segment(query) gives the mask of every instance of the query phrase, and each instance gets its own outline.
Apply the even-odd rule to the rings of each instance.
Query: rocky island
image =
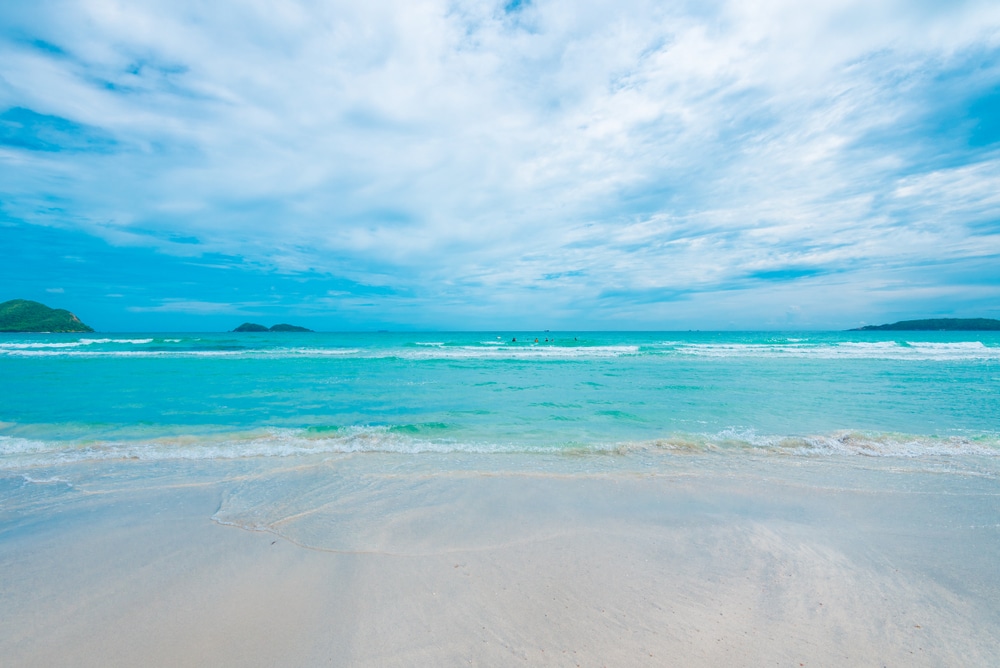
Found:
[[[890,324],[876,325],[870,325],[850,330],[848,331],[1000,331],[1000,320],[983,318],[966,319],[948,318],[941,319],[926,319],[902,321]]]
[[[83,323],[72,313],[63,309],[53,309],[38,302],[20,299],[15,299],[0,304],[0,332],[42,333],[87,332],[94,332],[92,328]]]
[[[275,332],[312,332],[313,330],[308,329],[304,327],[287,324],[281,323],[283,324],[277,324],[272,326],[268,331]]]
[[[312,332],[313,330],[298,326],[287,324],[277,324],[269,328],[261,324],[247,322],[242,324],[232,331],[237,332]]]
[[[246,322],[235,328],[232,332],[267,332],[268,328],[262,325],[255,323]]]

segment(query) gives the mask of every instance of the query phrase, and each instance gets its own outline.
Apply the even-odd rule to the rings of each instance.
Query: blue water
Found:
[[[127,334],[0,335],[0,468],[17,471],[69,462],[262,458],[345,452],[452,453],[664,453],[707,452],[801,457],[846,456],[922,459],[971,458],[980,467],[1000,456],[1000,334],[980,332],[703,333],[481,332],[477,333]]]

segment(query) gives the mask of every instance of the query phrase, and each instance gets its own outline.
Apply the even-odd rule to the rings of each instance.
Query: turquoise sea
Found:
[[[811,494],[830,487],[890,494],[920,492],[923,500],[961,497],[967,505],[942,522],[966,522],[996,535],[1000,469],[1000,336],[995,333],[929,333],[477,332],[471,333],[61,334],[0,337],[0,519],[8,529],[50,520],[62,509],[148,488],[208,484],[220,489],[215,522],[272,532],[309,546],[336,549],[380,549],[386,546],[366,530],[417,508],[462,508],[481,501],[495,476],[553,480],[600,476],[616,482],[644,476],[791,484]],[[498,490],[501,506],[516,502]],[[523,512],[548,504],[543,498]]]
[[[84,462],[228,460],[362,452],[395,453],[417,458],[423,453],[636,454],[647,458],[682,453],[713,453],[722,457],[773,456],[787,459],[837,457],[906,459],[933,468],[943,464],[993,475],[1000,460],[1000,334],[984,332],[707,333],[703,332],[479,332],[475,333],[157,334],[0,334],[0,472],[18,477],[35,469]]]

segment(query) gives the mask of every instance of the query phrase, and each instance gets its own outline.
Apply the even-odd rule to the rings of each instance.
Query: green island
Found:
[[[90,332],[95,331],[78,319],[75,315],[64,309],[53,309],[38,302],[21,299],[14,299],[0,304],[0,332],[35,332],[39,333]]]
[[[1000,320],[984,318],[961,319],[955,318],[940,318],[938,319],[926,319],[902,321],[890,324],[876,325],[870,325],[853,329],[848,331],[1000,331]]]
[[[287,324],[277,324],[269,328],[259,324],[247,322],[242,324],[232,331],[237,332],[310,332],[314,331],[304,327]]]

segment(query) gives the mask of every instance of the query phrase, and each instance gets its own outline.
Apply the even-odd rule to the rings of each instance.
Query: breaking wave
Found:
[[[232,460],[236,459],[372,453],[418,455],[422,453],[616,455],[645,454],[740,454],[820,457],[836,455],[871,457],[1000,457],[1000,437],[996,434],[977,434],[965,436],[934,436],[848,431],[806,436],[762,435],[752,430],[732,428],[711,434],[674,434],[648,440],[558,444],[464,440],[451,437],[447,425],[362,426],[293,429],[274,428],[228,433],[172,436],[127,440],[42,440],[0,435],[0,468],[9,470],[92,461]]]
[[[208,335],[204,337],[158,338],[80,338],[76,340],[24,340],[0,341],[0,357],[67,357],[330,358],[429,360],[517,360],[534,361],[638,357],[836,359],[910,360],[927,361],[1000,360],[1000,345],[994,340],[946,342],[897,340],[879,341],[834,341],[818,339],[777,337],[762,341],[725,341],[641,340],[625,335],[616,340],[614,336],[603,335],[596,340],[581,342],[567,338],[532,341],[483,340],[481,336],[468,337],[464,340],[399,340],[389,345],[356,337],[352,339],[330,335],[327,339],[319,335],[302,341],[303,345],[287,345],[287,340],[263,341]]]

